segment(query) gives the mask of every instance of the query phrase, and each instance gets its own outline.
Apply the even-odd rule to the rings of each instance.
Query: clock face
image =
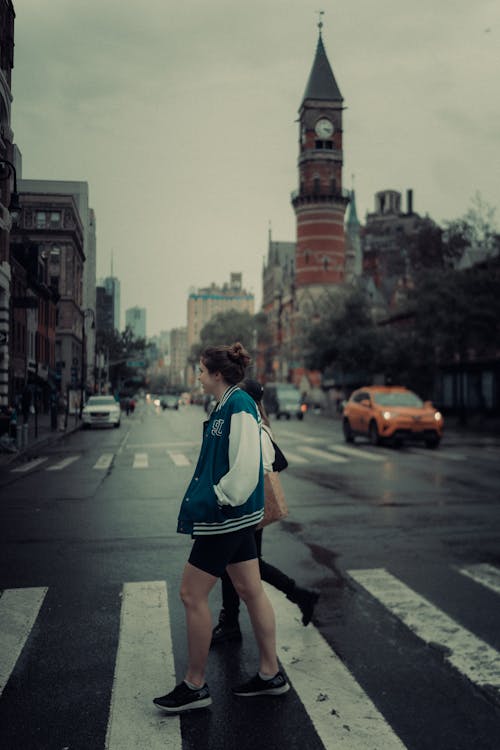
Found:
[[[316,123],[315,130],[317,136],[323,138],[327,138],[331,137],[334,131],[334,127],[330,120],[326,118],[322,118]]]

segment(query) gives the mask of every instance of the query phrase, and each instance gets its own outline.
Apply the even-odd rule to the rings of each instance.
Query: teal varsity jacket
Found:
[[[179,533],[191,534],[193,537],[233,532],[259,523],[263,516],[264,495],[263,472],[260,437],[261,421],[255,402],[248,394],[236,386],[231,386],[226,391],[204,425],[203,440],[195,471],[181,504],[177,529]]]

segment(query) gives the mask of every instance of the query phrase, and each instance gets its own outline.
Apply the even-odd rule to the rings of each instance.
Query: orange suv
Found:
[[[368,386],[354,391],[345,405],[343,413],[343,431],[346,442],[353,442],[356,435],[368,436],[372,445],[378,445],[385,439],[391,439],[396,443],[401,443],[405,438],[422,439],[428,448],[436,448],[441,440],[444,420],[440,412],[436,410],[430,401],[424,402],[412,391],[400,386]]]

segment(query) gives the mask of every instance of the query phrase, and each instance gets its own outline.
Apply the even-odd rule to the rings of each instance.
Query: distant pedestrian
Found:
[[[68,404],[67,400],[63,392],[60,392],[57,403],[58,423],[58,427],[59,431],[65,431],[66,427],[67,412]]]
[[[32,393],[29,387],[26,385],[23,391],[21,399],[21,409],[24,423],[28,422],[32,404]]]
[[[263,473],[260,439],[260,419],[254,400],[237,386],[244,376],[250,357],[240,343],[229,346],[210,347],[202,353],[199,368],[199,380],[205,392],[215,396],[217,403],[205,425],[201,450],[194,474],[181,505],[177,531],[191,535],[194,540],[189,560],[185,567],[181,585],[181,595],[186,615],[188,646],[188,665],[184,680],[169,693],[154,700],[154,704],[168,713],[177,713],[210,705],[212,701],[205,679],[205,672],[211,640],[212,626],[208,598],[210,592],[226,569],[239,595],[247,606],[260,654],[259,672],[247,682],[233,689],[236,696],[280,695],[289,690],[289,684],[279,668],[276,655],[274,612],[261,583],[254,531],[263,516]]]
[[[285,594],[287,598],[298,606],[301,612],[303,625],[307,626],[312,618],[315,606],[319,598],[319,594],[315,591],[300,587],[293,580],[280,570],[267,562],[262,557],[262,542],[263,528],[255,530],[255,535],[261,578],[278,590]],[[240,599],[226,571],[221,577],[222,589],[222,608],[219,615],[219,621],[212,634],[212,645],[228,641],[242,639],[239,623],[239,617]],[[258,381],[247,379],[239,384],[257,403],[263,424],[261,435],[262,445],[263,467],[265,472],[272,473],[275,454],[268,417],[262,403],[263,387]]]

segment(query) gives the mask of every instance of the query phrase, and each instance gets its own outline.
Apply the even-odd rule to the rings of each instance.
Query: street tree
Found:
[[[190,360],[193,365],[198,361],[201,353],[205,348],[222,344],[230,344],[239,340],[252,356],[255,356],[258,343],[268,343],[269,335],[266,322],[268,317],[262,312],[255,315],[245,311],[230,310],[216,314],[200,331],[200,341],[193,345],[190,354]]]
[[[109,376],[114,389],[118,383],[122,383],[136,376],[136,369],[126,365],[129,361],[141,361],[145,358],[146,339],[142,338],[136,338],[131,328],[127,326],[124,331],[120,332],[116,329],[113,330],[97,331],[96,340],[96,352],[104,352],[109,371]]]
[[[307,368],[324,372],[326,368],[334,366],[341,372],[372,372],[378,346],[379,332],[372,319],[369,299],[360,285],[354,287],[346,287],[333,293],[325,293],[320,306],[321,314],[301,321],[301,345],[305,355]]]

